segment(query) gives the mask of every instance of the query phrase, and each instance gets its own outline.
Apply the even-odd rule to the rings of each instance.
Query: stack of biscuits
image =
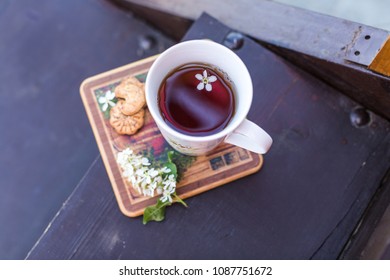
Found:
[[[144,122],[145,109],[144,109],[146,102],[145,97],[144,84],[142,83],[134,77],[128,77],[123,80],[115,89],[115,95],[118,100],[117,104],[110,110],[110,124],[115,130],[118,134],[123,134],[130,135],[134,134],[143,126]]]

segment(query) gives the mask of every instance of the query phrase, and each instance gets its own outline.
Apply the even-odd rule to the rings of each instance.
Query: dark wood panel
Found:
[[[274,139],[273,147],[264,158],[264,165],[260,172],[198,196],[188,199],[189,209],[174,206],[167,209],[167,219],[162,223],[153,223],[143,226],[140,218],[130,219],[120,214],[101,160],[96,161],[30,254],[29,259],[249,259],[304,259],[317,258],[334,259],[338,257],[390,165],[389,122],[372,113],[368,113],[371,121],[359,127],[351,123],[351,114],[359,105],[333,88],[291,64],[245,36],[243,44],[236,52],[246,63],[253,78],[254,86],[254,96],[253,105],[248,117],[266,129]],[[207,38],[220,42],[232,30],[207,15],[203,15],[191,28],[184,39]]]
[[[196,19],[203,12],[209,13],[222,22],[237,30],[254,38],[267,47],[290,60],[295,64],[331,84],[353,99],[390,120],[390,77],[378,74],[368,69],[368,67],[390,35],[389,31],[379,29],[343,19],[325,15],[271,1],[257,0],[244,0],[240,1],[228,0],[220,0],[210,3],[205,0],[181,3],[175,0],[162,1],[156,0],[114,0],[128,5],[131,9],[151,22],[161,26],[161,22],[171,22],[169,29],[169,35],[176,29],[178,34],[182,34],[183,23],[176,25],[172,20],[187,22]],[[157,12],[156,16],[147,15],[149,11]],[[357,50],[358,55],[354,55]]]
[[[374,258],[378,259],[382,257],[384,259],[389,259],[390,256],[386,256],[385,252],[389,247],[388,234],[389,230],[388,230],[390,202],[390,168],[380,183],[380,185],[361,219],[349,241],[346,245],[340,257],[343,259],[370,259]]]
[[[1,0],[0,5],[0,134],[0,225],[0,259],[23,259],[64,201],[68,197],[98,154],[98,150],[79,95],[79,87],[82,80],[94,74],[102,72],[156,53],[174,43],[159,32],[135,18],[127,11],[122,10],[105,0],[62,1],[62,0],[19,1]],[[147,50],[142,48],[140,41],[147,36],[153,37],[156,43]]]
[[[268,45],[268,47],[276,53],[284,57],[296,65],[315,75],[318,78],[338,89],[344,94],[355,100],[367,108],[379,114],[390,120],[390,78],[370,71],[360,66],[353,65],[349,62],[342,63],[338,62],[333,62],[326,59],[320,59],[317,57],[304,54],[280,47]]]
[[[178,41],[183,37],[193,22],[193,20],[170,14],[165,12],[158,9],[149,8],[145,8],[145,6],[135,3],[127,1],[119,0],[110,0],[114,3],[123,8],[130,9],[137,17],[147,21],[147,22],[155,27],[168,36]]]

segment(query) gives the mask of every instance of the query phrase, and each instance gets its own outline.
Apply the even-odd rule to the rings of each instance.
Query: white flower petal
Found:
[[[151,184],[152,181],[150,176],[147,176],[145,181],[146,181],[147,184]]]
[[[159,173],[157,170],[152,169],[148,172],[149,174],[152,178],[156,177]]]
[[[172,198],[170,194],[169,193],[166,197],[169,202],[172,202]]]
[[[106,97],[102,96],[100,98],[99,96],[98,102],[101,104],[103,104],[107,102]]]
[[[114,102],[110,101],[108,101],[108,104],[112,107],[114,107],[116,104]]]
[[[115,96],[115,93],[110,91],[107,91],[106,93],[106,97],[108,100],[112,100]]]
[[[121,168],[123,177],[132,184],[132,187],[145,196],[149,196],[153,197],[155,193],[162,194],[161,202],[172,202],[172,196],[176,190],[176,179],[174,175],[168,173],[172,171],[165,166],[165,167],[158,169],[144,165],[151,165],[149,159],[140,155],[135,155],[129,147],[117,154],[117,162]],[[104,104],[108,107],[109,103],[108,102]]]
[[[208,78],[208,82],[211,83],[216,81],[217,79],[217,77],[215,76],[211,76]]]
[[[139,168],[136,172],[136,176],[137,175],[141,177],[143,177],[144,173],[144,170],[140,169]]]
[[[142,165],[146,165],[146,166],[150,165],[150,163],[148,159],[148,158],[143,157],[141,160]]]
[[[206,78],[207,78],[207,71],[205,69],[203,72],[203,77]]]
[[[161,169],[161,172],[166,173],[170,173],[171,171],[171,169],[170,169],[165,166]]]
[[[105,111],[106,111],[108,107],[108,103],[104,103],[102,107],[102,110]]]
[[[196,73],[195,78],[201,81],[203,80],[203,76],[201,74],[197,74]]]
[[[203,90],[204,88],[204,83],[202,82],[198,84],[197,87],[198,90]]]
[[[211,91],[212,89],[212,88],[211,84],[206,84],[206,86],[205,86],[207,91]]]
[[[163,181],[161,180],[163,180],[161,176],[157,176],[155,179],[156,182],[159,183]]]

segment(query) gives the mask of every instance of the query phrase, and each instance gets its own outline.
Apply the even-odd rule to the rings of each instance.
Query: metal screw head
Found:
[[[241,48],[243,45],[244,41],[244,37],[241,33],[235,32],[231,32],[229,33],[228,33],[224,40],[223,44],[227,47],[233,50],[237,50]]]
[[[370,113],[364,108],[360,107],[359,108],[355,108],[350,114],[350,120],[353,126],[354,125],[356,127],[362,127],[370,123],[371,119]]]

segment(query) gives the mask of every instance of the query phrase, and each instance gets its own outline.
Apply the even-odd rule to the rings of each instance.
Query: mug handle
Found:
[[[224,139],[224,142],[235,145],[256,153],[264,154],[268,151],[271,146],[273,141],[269,134],[257,125],[249,120],[245,119],[238,128],[237,128],[229,135]]]

